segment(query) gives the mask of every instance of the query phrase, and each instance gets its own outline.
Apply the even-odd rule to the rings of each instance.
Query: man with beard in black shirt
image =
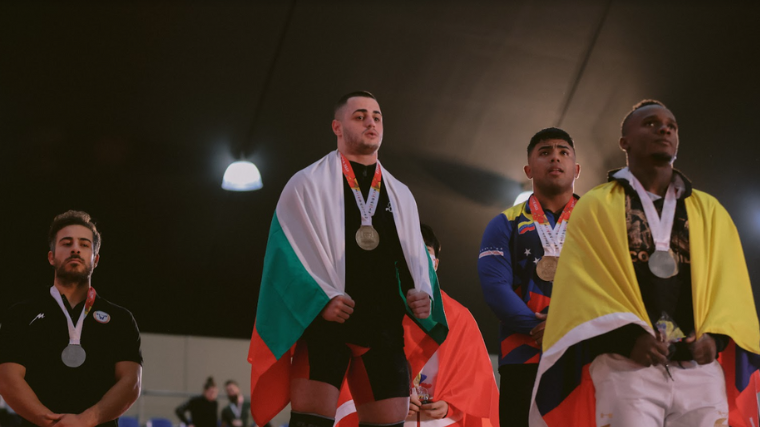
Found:
[[[0,393],[12,409],[24,418],[23,426],[71,427],[118,426],[116,419],[134,403],[140,392],[141,371],[140,334],[130,312],[102,298],[91,285],[91,276],[100,259],[100,234],[87,212],[69,211],[55,217],[50,229],[48,261],[55,269],[54,283],[48,294],[16,305],[10,309],[0,328]]]

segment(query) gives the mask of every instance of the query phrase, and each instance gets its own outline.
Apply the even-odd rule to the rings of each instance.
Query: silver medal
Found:
[[[672,251],[666,251],[656,250],[650,257],[648,261],[648,265],[651,272],[656,276],[662,278],[669,278],[675,276],[678,272],[678,265],[675,259],[675,257]]]
[[[61,359],[65,365],[72,368],[76,368],[82,365],[86,359],[86,353],[84,349],[79,345],[73,344],[69,344],[64,349],[61,355]]]
[[[374,250],[379,244],[379,235],[375,229],[370,225],[363,225],[356,231],[356,240],[358,245],[363,249],[369,251]]]

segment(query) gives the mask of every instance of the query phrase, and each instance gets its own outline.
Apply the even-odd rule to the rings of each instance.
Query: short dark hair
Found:
[[[206,380],[203,387],[204,391],[216,386],[216,384],[212,376],[209,376]]]
[[[239,387],[238,383],[235,381],[230,379],[225,382],[225,387],[226,387],[232,384]]]
[[[367,91],[355,91],[347,94],[341,97],[335,105],[334,108],[334,115],[337,116],[338,111],[344,106],[345,106],[350,98],[357,97],[363,97],[372,99],[377,100],[373,94]]]
[[[569,134],[565,131],[559,128],[553,127],[549,127],[541,130],[534,135],[531,139],[529,143],[527,149],[527,153],[529,157],[537,144],[543,141],[554,139],[558,139],[566,141],[574,150],[574,143],[572,139]]]
[[[420,224],[422,234],[425,245],[433,248],[435,256],[437,259],[441,249],[441,245],[438,239],[433,231],[431,227],[425,224]]]
[[[55,249],[57,233],[62,229],[71,225],[81,225],[91,230],[93,235],[93,243],[94,253],[98,254],[101,243],[101,236],[97,229],[95,224],[88,213],[81,211],[70,210],[66,212],[58,215],[54,219],[49,229],[48,240],[49,248],[52,253]]]
[[[656,105],[667,109],[668,107],[663,103],[657,100],[653,99],[644,99],[635,104],[630,111],[626,115],[621,123],[621,136],[625,136],[625,128],[632,114],[639,109],[647,106]]]

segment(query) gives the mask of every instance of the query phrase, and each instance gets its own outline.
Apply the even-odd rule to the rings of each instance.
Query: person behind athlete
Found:
[[[501,377],[500,396],[500,419],[502,426],[527,426],[532,391],[540,358],[544,327],[551,297],[554,275],[565,230],[578,197],[573,194],[574,183],[580,172],[580,165],[576,163],[575,144],[568,133],[558,128],[548,128],[535,133],[527,146],[528,164],[524,168],[525,175],[533,182],[533,193],[527,201],[512,207],[493,218],[484,231],[478,262],[480,281],[485,299],[500,321],[499,372]]]

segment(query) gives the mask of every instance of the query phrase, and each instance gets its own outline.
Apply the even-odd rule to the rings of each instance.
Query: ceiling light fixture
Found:
[[[236,161],[229,165],[226,170],[223,177],[222,188],[229,191],[254,191],[262,188],[263,186],[261,175],[258,169],[252,162],[246,161]]]
[[[232,162],[227,168],[223,176],[222,189],[230,191],[254,191],[262,188],[263,186],[261,175],[257,167],[252,162],[244,160]],[[251,123],[247,138],[242,141],[240,153],[244,154],[247,143],[252,140],[253,134],[260,115],[265,98],[269,90],[271,81],[273,75],[281,53],[285,38],[293,16],[297,0],[292,0],[289,7],[288,11],[272,61],[264,80],[263,87],[258,100]]]

